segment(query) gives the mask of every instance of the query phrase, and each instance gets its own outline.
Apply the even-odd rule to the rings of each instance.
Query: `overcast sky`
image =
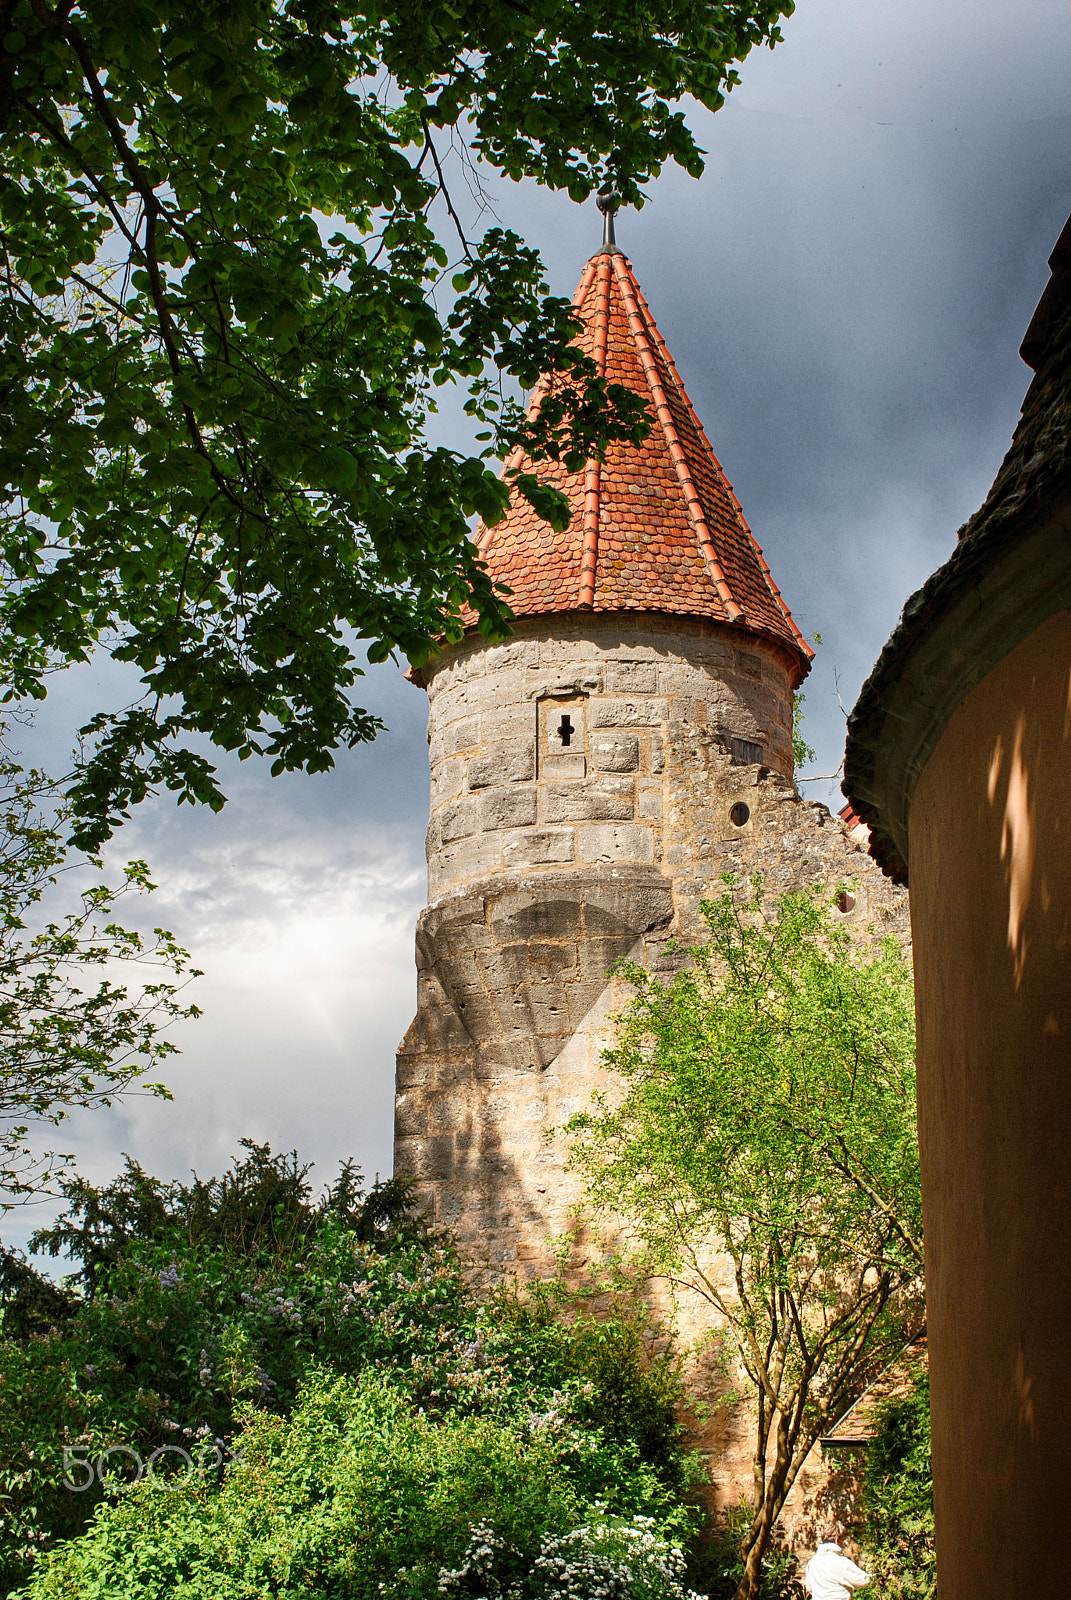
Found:
[[[837,692],[848,710],[908,596],[952,550],[956,531],[982,500],[1008,444],[1030,376],[1016,350],[1048,276],[1046,259],[1071,207],[1071,10],[1063,0],[802,0],[777,51],[753,54],[724,110],[694,117],[709,163],[701,181],[667,171],[642,212],[622,214],[617,231],[714,445],[800,627],[824,640],[806,689],[806,728],[823,774],[838,767],[845,733]],[[391,730],[323,776],[271,779],[265,769],[220,765],[231,802],[219,817],[157,802],[123,831],[118,854],[147,856],[161,887],[139,919],[170,925],[206,971],[195,994],[206,1015],[176,1031],[182,1053],[166,1065],[174,1105],[138,1101],[78,1121],[73,1136],[85,1174],[107,1179],[128,1151],[161,1176],[220,1171],[244,1134],[314,1158],[321,1181],[342,1157],[355,1156],[368,1175],[390,1172],[393,1054],[414,1010],[413,929],[425,893],[426,700],[388,665],[369,674],[364,702],[384,716]],[[497,215],[542,249],[555,290],[570,295],[601,234],[595,207],[498,181],[490,186]],[[37,750],[61,769],[77,721],[119,696],[107,669],[59,683],[38,723]],[[4,1238],[16,1243],[27,1231],[22,1217],[5,1223]],[[817,783],[807,792],[840,806],[836,787]],[[443,436],[465,443],[447,418]]]

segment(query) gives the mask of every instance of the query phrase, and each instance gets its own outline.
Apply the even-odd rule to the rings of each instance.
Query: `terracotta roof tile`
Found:
[[[610,444],[603,460],[572,474],[550,461],[537,465],[539,477],[563,489],[574,511],[568,530],[556,534],[518,494],[501,524],[478,530],[477,539],[493,579],[511,589],[510,606],[517,615],[581,610],[666,612],[707,618],[755,632],[784,646],[797,661],[796,682],[806,674],[813,654],[793,620],[698,419],[629,264],[621,253],[604,249],[589,262],[573,301],[585,325],[578,341],[608,379],[641,393],[655,422],[643,445]],[[532,395],[531,410],[536,410],[546,392],[545,380]],[[516,451],[506,469],[531,465]]]

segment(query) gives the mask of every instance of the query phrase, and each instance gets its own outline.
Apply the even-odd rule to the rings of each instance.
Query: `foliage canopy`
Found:
[[[280,1549],[313,1582],[332,1535],[365,1541],[350,1593],[374,1592],[406,1540],[427,1553],[429,1583],[463,1559],[472,1524],[490,1518],[507,1545],[534,1558],[544,1537],[563,1535],[589,1519],[655,1517],[663,1533],[686,1528],[680,1499],[691,1472],[675,1411],[681,1386],[673,1358],[648,1353],[644,1324],[626,1312],[595,1320],[544,1296],[524,1299],[505,1291],[483,1302],[468,1285],[448,1242],[427,1233],[404,1182],[374,1186],[367,1195],[350,1165],[317,1201],[297,1158],[249,1144],[224,1178],[165,1185],[133,1165],[103,1189],[72,1181],[69,1214],[34,1243],[71,1252],[83,1265],[83,1292],[44,1303],[26,1277],[3,1308],[0,1343],[0,1588],[24,1580],[40,1554],[63,1544],[41,1594],[95,1581],[99,1592],[153,1593],[177,1562],[221,1595],[240,1582],[243,1561],[273,1563]],[[109,1497],[85,1467],[113,1444],[173,1466],[182,1450],[207,1469],[202,1490],[193,1473],[188,1496],[160,1488],[138,1509],[116,1508],[83,1543],[88,1518]],[[352,1500],[373,1493],[395,1483],[397,1520],[372,1527],[373,1500]],[[250,1473],[223,1484],[213,1465],[240,1448],[249,1450]],[[265,1527],[259,1493],[279,1514]],[[111,1458],[117,1479],[130,1455]]]
[[[542,1425],[538,1415],[422,1414],[386,1374],[367,1371],[355,1380],[315,1370],[309,1372],[291,1419],[248,1412],[240,1437],[240,1459],[217,1488],[179,1488],[169,1494],[148,1485],[100,1511],[88,1533],[57,1550],[24,1592],[25,1600],[125,1593],[153,1600],[181,1591],[193,1600],[247,1600],[260,1595],[307,1595],[313,1600],[432,1600],[449,1593],[509,1600],[550,1600],[565,1593],[577,1600],[598,1600],[609,1592],[624,1600],[687,1600],[680,1581],[681,1554],[666,1541],[674,1519],[614,1515],[583,1480],[583,1460],[596,1440],[569,1426]],[[609,1494],[617,1485],[605,1476],[597,1486]],[[638,1487],[634,1473],[624,1480],[627,1491]]]
[[[937,1591],[930,1416],[929,1371],[916,1371],[907,1390],[886,1400],[877,1414],[875,1431],[863,1463],[863,1490],[864,1540],[867,1550],[866,1567],[875,1574],[876,1593],[883,1600],[931,1600]]]
[[[266,753],[274,770],[327,768],[333,749],[373,737],[377,722],[350,699],[366,643],[372,661],[398,647],[419,662],[472,604],[486,632],[501,634],[508,618],[468,538],[469,517],[501,518],[510,492],[485,459],[523,442],[533,458],[579,463],[612,437],[639,438],[648,423],[630,391],[604,383],[574,347],[570,305],[549,293],[538,254],[501,226],[469,242],[446,186],[449,147],[511,179],[531,178],[581,200],[596,190],[639,205],[644,184],[669,159],[698,175],[702,157],[675,102],[687,94],[716,109],[751,47],[776,41],[792,0],[564,0],[368,10],[332,0],[119,0],[103,9],[80,0],[0,0],[0,554],[6,581],[0,677],[12,695],[42,696],[47,665],[84,660],[101,643],[139,673],[145,698],[88,725],[91,759],[72,790],[79,838],[96,845],[153,784],[218,808],[224,799],[195,734],[243,757]],[[435,386],[461,384],[485,450],[471,457],[427,444]],[[564,526],[565,500],[527,473],[516,484],[545,518]],[[510,396],[555,372],[560,386],[534,422]],[[441,196],[460,235],[452,263],[428,208]]]

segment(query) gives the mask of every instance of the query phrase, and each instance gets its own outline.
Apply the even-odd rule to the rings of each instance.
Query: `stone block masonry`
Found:
[[[801,799],[792,783],[790,665],[773,645],[694,618],[574,615],[518,619],[516,638],[501,647],[470,637],[427,670],[433,802],[428,834],[429,902],[417,932],[419,1012],[400,1050],[396,1165],[419,1176],[424,1201],[493,1272],[508,1258],[530,1275],[543,1271],[578,1199],[560,1147],[542,1137],[607,1081],[601,1064],[616,1003],[609,970],[625,956],[667,974],[681,961],[673,947],[702,937],[701,900],[721,893],[724,874],[762,875],[771,895],[806,883],[851,884],[856,900],[844,919],[859,938],[890,931],[907,940],[907,904],[826,808]],[[732,753],[733,741],[760,749],[763,761],[742,766]],[[493,1198],[497,1231],[477,1224]]]
[[[759,642],[744,650],[732,640],[732,630],[695,619],[663,617],[632,619],[593,616],[517,621],[518,636],[509,646],[488,648],[477,637],[450,651],[428,672],[431,803],[428,838],[430,904],[492,872],[579,863],[663,860],[665,748],[673,728],[688,726],[710,733],[726,747],[734,737],[760,750],[764,764],[787,776],[791,771],[791,694],[788,664],[776,648]]]
[[[477,1275],[539,1277],[553,1269],[555,1247],[581,1215],[581,1196],[557,1128],[597,1093],[614,1089],[602,1059],[627,992],[610,970],[625,958],[670,977],[704,931],[699,903],[721,893],[726,872],[742,880],[761,873],[770,895],[811,883],[852,888],[852,910],[829,913],[862,941],[887,933],[908,939],[907,901],[825,807],[801,799],[792,781],[790,663],[774,644],[698,618],[577,614],[517,619],[515,639],[500,647],[470,637],[427,670],[432,794],[428,839],[429,899],[417,932],[418,1011],[398,1054],[395,1170],[411,1173],[433,1218],[453,1231]],[[745,1426],[721,1422],[707,1441],[726,1500],[747,1489],[749,1443]],[[681,1310],[682,1337],[698,1336],[711,1320],[705,1304]],[[757,748],[762,760],[741,764],[738,751]]]

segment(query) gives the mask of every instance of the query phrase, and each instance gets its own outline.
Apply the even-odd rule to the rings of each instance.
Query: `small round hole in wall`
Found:
[[[735,827],[743,827],[748,821],[750,817],[750,808],[745,802],[737,802],[732,807],[729,814],[730,820]]]
[[[856,897],[854,893],[845,890],[840,892],[836,901],[836,905],[839,912],[846,915],[854,909],[856,904]]]

